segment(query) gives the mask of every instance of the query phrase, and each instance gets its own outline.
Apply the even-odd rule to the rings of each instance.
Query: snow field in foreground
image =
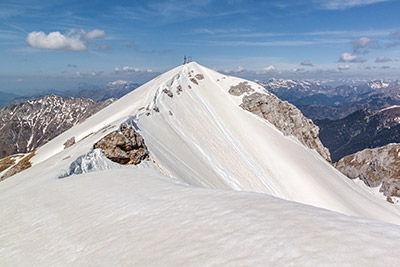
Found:
[[[179,184],[151,169],[118,169],[73,176],[60,180],[50,180],[46,185],[32,183],[28,188],[22,183],[6,190],[0,189],[0,241],[0,266],[240,266],[394,266],[398,264],[400,230],[397,226],[366,219],[345,216],[329,211],[282,200],[262,194],[198,188]]]

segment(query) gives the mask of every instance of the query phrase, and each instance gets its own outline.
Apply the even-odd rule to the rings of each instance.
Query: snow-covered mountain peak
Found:
[[[391,83],[387,83],[382,80],[377,80],[369,82],[366,84],[372,89],[378,89],[387,88],[390,84]]]
[[[59,136],[37,150],[31,159],[32,167],[0,183],[0,235],[3,239],[0,254],[0,265],[39,265],[45,261],[50,265],[162,265],[166,266],[189,265],[274,265],[278,262],[287,265],[350,265],[354,263],[391,266],[397,263],[399,227],[386,223],[338,214],[337,212],[400,224],[399,208],[369,194],[330,165],[322,156],[324,150],[317,151],[318,129],[291,105],[268,92],[256,83],[218,73],[193,62],[173,69],[155,78]],[[141,148],[146,149],[146,159],[138,165],[122,165],[113,157],[123,151],[138,152]],[[360,248],[356,252],[347,250],[349,246]],[[110,157],[102,149],[115,153]]]
[[[285,101],[281,101],[258,84],[239,78],[222,74],[193,62],[175,68],[159,76],[128,94],[84,122],[74,127],[39,149],[32,159],[33,168],[57,159],[54,168],[59,176],[71,172],[70,166],[84,163],[86,171],[115,168],[115,164],[107,164],[107,160],[93,152],[93,145],[106,135],[120,130],[121,125],[131,124],[143,138],[149,152],[150,161],[142,163],[137,166],[154,168],[174,179],[192,186],[233,190],[259,192],[294,201],[300,202],[349,214],[394,221],[398,220],[397,212],[394,208],[356,192],[360,189],[331,166],[320,154],[329,160],[329,153],[319,143],[317,127],[294,107]],[[64,150],[64,143],[73,137],[76,142],[72,147]],[[374,209],[389,209],[386,214],[370,212]],[[364,204],[368,209],[360,208]]]
[[[131,81],[121,80],[117,80],[107,83],[108,84],[106,85],[111,87],[124,85],[132,83]]]

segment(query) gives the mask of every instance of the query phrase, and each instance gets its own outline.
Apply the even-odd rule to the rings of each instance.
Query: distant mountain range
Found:
[[[44,97],[8,106],[0,110],[0,158],[14,154],[31,152],[68,129],[84,120],[113,102],[116,99],[111,99],[97,103],[90,99],[80,98],[64,98],[54,95],[49,95]]]
[[[104,101],[111,98],[119,98],[123,96],[132,91],[140,86],[140,84],[135,83],[128,81],[120,80],[107,83],[105,86],[99,87],[94,87],[86,84],[82,84],[78,85],[75,89],[64,92],[61,96],[66,97],[74,97],[89,98],[95,101],[95,102],[99,102]]]
[[[295,105],[302,111],[304,115],[313,120],[320,119],[338,119],[343,118],[357,110],[367,108],[373,110],[379,110],[394,105],[400,105],[400,81],[390,82],[385,82],[381,80],[377,80],[358,85],[342,85],[334,87],[316,82],[301,81],[277,79],[271,79],[259,83],[283,100],[286,100]]]
[[[359,110],[344,118],[337,120],[314,120],[320,129],[320,138],[322,142],[330,151],[333,163],[337,161],[343,157],[367,148],[376,148],[391,143],[400,143],[400,106],[394,106],[377,111],[373,111],[369,109],[365,109]]]
[[[0,102],[0,108],[8,105],[21,103],[29,100],[43,97],[51,94],[59,96],[66,98],[70,97],[79,98],[87,98],[91,99],[96,102],[100,102],[112,98],[119,98],[139,87],[141,85],[136,83],[128,81],[121,80],[117,80],[106,84],[104,86],[100,86],[92,85],[84,83],[78,84],[74,89],[62,91],[58,90],[47,90],[37,93],[31,95],[19,96],[11,94],[7,97],[4,97],[4,101]],[[3,94],[0,91],[0,95],[3,101]]]
[[[15,98],[16,95],[4,93],[3,104],[8,101],[13,104],[7,106],[0,110],[0,158],[2,158],[17,153],[25,153],[34,151],[37,148],[73,126],[81,122],[95,113],[126,94],[137,88],[139,84],[121,80],[117,80],[109,83],[102,87],[85,84],[79,84],[75,89],[67,91],[54,91],[54,94],[48,94],[53,91],[43,92],[34,96],[28,96]]]
[[[0,91],[0,108],[1,108],[7,105],[7,103],[8,103],[12,100],[19,97],[19,95],[14,94]]]

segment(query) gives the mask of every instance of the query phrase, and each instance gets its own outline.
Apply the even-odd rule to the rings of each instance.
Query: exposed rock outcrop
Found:
[[[72,137],[66,141],[63,145],[64,145],[64,149],[68,148],[75,144],[75,139],[76,138]]]
[[[24,155],[16,155],[10,156],[0,160],[0,170],[5,171],[5,173],[1,175],[0,180],[1,181],[29,168],[32,166],[30,160],[35,154],[35,152],[34,152]]]
[[[351,179],[360,178],[368,187],[374,187],[381,186],[380,191],[386,196],[392,197],[390,196],[400,197],[400,144],[389,144],[382,147],[371,149],[366,149],[351,155],[345,157],[335,163],[335,167],[344,174]]]
[[[254,88],[253,90],[250,85],[249,85],[247,81],[243,82],[241,82],[237,85],[235,86],[231,86],[228,92],[233,95],[238,96],[242,95],[243,93],[250,92],[254,92]]]
[[[198,85],[198,81],[194,78],[190,78],[190,81],[197,85]]]
[[[103,152],[106,157],[112,161],[121,164],[131,164],[136,165],[149,157],[149,153],[145,145],[143,137],[131,126],[127,125],[122,125],[119,132],[113,132],[104,137],[94,145],[94,148],[100,148]]]
[[[163,91],[163,92],[169,96],[171,99],[173,96],[173,95],[172,91],[165,88]]]
[[[178,85],[176,89],[177,94],[180,95],[180,94],[183,90],[182,91],[182,86],[180,85]]]
[[[204,79],[204,75],[202,74],[196,74],[195,77],[196,79],[200,80]]]
[[[247,94],[243,97],[241,107],[246,110],[251,112],[267,120],[271,123],[285,135],[290,135],[296,137],[301,143],[310,148],[315,150],[325,159],[329,162],[331,162],[330,154],[328,149],[324,147],[319,138],[319,128],[309,119],[303,116],[303,114],[293,105],[285,101],[283,101],[268,92],[264,93],[255,92],[251,94]],[[237,87],[233,89],[231,94],[233,94],[244,90]],[[250,91],[246,85],[242,83],[241,87],[248,92]]]

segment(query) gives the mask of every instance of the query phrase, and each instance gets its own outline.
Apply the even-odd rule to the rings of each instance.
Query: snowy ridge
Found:
[[[388,223],[400,224],[399,208],[369,194],[334,168],[315,151],[304,146],[294,137],[286,136],[266,120],[241,108],[242,97],[230,95],[229,89],[246,80],[221,74],[193,62],[168,71],[130,93],[40,148],[32,159],[32,167],[0,183],[0,239],[4,241],[0,250],[0,265],[34,265],[44,261],[50,265],[87,265],[108,266],[112,265],[167,266],[298,265],[302,266],[359,264],[363,266],[381,264],[388,266],[397,264],[399,227]],[[150,153],[150,160],[135,166],[114,166],[92,147],[96,142],[126,123],[132,124],[144,139]],[[258,84],[247,81],[254,92],[267,93]],[[65,150],[63,144],[73,137],[77,141]],[[74,174],[62,179],[57,178],[66,171]],[[349,247],[360,248],[353,251]],[[350,217],[342,214],[362,217]]]
[[[151,157],[164,174],[194,186],[266,193],[285,199],[334,210],[348,214],[399,222],[399,210],[364,193],[360,188],[331,166],[314,151],[304,147],[296,138],[285,136],[268,122],[240,108],[241,97],[232,96],[228,92],[230,87],[246,80],[224,75],[203,67],[194,62],[174,69],[157,77],[75,127],[38,150],[32,161],[35,165],[63,151],[63,143],[73,136],[78,143],[62,153],[70,156],[60,168],[67,170],[72,162],[92,149],[93,144],[128,120],[133,118],[148,147]],[[264,89],[256,83],[248,82],[254,91],[265,93]],[[195,79],[196,74],[202,74],[204,79]],[[165,90],[172,92],[173,96],[169,97]],[[178,93],[178,85],[182,91]],[[156,106],[160,111],[153,110]]]
[[[367,84],[370,88],[374,89],[378,89],[387,88],[390,84],[391,83],[386,83],[382,80],[376,80],[374,81],[368,82]]]

